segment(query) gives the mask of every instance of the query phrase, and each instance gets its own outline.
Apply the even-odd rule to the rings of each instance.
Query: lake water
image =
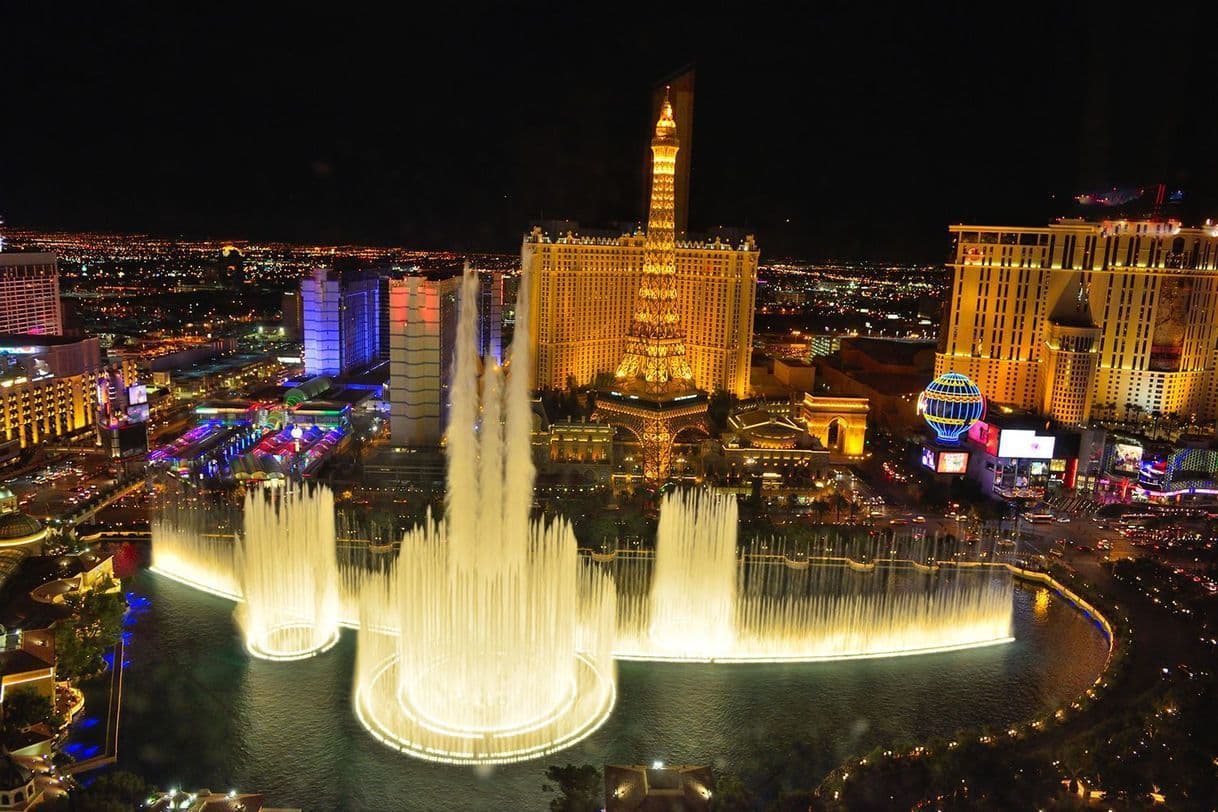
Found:
[[[549,796],[540,791],[546,765],[560,763],[718,763],[746,777],[769,776],[789,787],[812,787],[839,762],[900,739],[915,741],[986,723],[998,729],[1056,708],[1085,689],[1101,670],[1107,649],[1099,627],[1068,604],[1039,589],[1016,588],[1014,643],[951,653],[829,663],[745,665],[619,663],[619,700],[611,718],[596,734],[568,750],[533,762],[485,769],[444,766],[413,760],[379,745],[358,724],[350,708],[355,636],[350,630],[332,652],[302,662],[276,663],[249,659],[232,620],[232,604],[146,572],[128,582],[128,589],[149,602],[136,616],[127,655],[118,768],[136,772],[162,788],[262,791],[271,805],[317,810],[545,810]],[[87,726],[104,708],[103,687],[93,686],[77,750],[86,749],[103,725]]]

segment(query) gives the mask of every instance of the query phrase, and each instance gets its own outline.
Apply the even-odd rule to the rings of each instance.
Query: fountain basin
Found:
[[[355,714],[361,725],[378,741],[398,751],[420,759],[447,764],[503,764],[533,759],[567,748],[595,732],[609,718],[616,700],[616,684],[613,673],[604,673],[589,656],[576,656],[576,671],[569,689],[559,696],[557,703],[541,715],[498,727],[466,727],[438,718],[414,700],[410,690],[397,690],[400,678],[398,657],[393,655],[381,661],[373,668],[370,679],[357,683],[354,699]]]

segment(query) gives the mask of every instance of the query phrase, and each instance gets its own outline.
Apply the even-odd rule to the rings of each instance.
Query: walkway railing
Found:
[[[120,639],[114,650],[114,658],[111,670],[111,677],[105,739],[105,752],[91,758],[70,764],[62,772],[75,775],[117,762],[122,697],[123,665],[125,654],[125,643]]]

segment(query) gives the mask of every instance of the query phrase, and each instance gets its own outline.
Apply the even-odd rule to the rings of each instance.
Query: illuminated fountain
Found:
[[[340,626],[358,626],[353,705],[361,724],[384,744],[418,758],[457,764],[496,764],[540,757],[576,743],[605,721],[616,700],[615,656],[626,659],[729,662],[806,661],[913,654],[992,644],[1011,640],[1013,576],[994,559],[958,562],[960,547],[875,533],[862,539],[823,536],[807,548],[759,543],[742,552],[738,546],[736,497],[697,491],[668,494],[662,506],[656,551],[581,557],[568,522],[533,519],[532,415],[526,373],[531,364],[526,340],[512,344],[509,375],[489,358],[480,377],[476,348],[477,277],[469,274],[462,287],[447,444],[447,501],[442,519],[428,518],[402,538],[398,556],[338,562],[333,497],[327,489],[254,492],[246,498],[243,521],[223,500],[184,488],[153,524],[153,570],[240,603],[236,615],[253,656],[282,660],[312,656],[335,644]],[[528,335],[526,282],[518,306],[517,336]]]
[[[914,654],[1010,642],[1013,611],[1013,581],[1008,569],[988,562],[956,566],[929,564],[953,557],[954,549],[940,549],[940,542],[907,540],[899,544],[886,536],[846,544],[844,549],[818,549],[816,556],[757,544],[737,559],[735,497],[695,493],[667,495],[662,506],[655,557],[633,556],[617,564],[620,607],[616,656],[625,659],[719,661],[808,661]]]
[[[265,659],[280,660],[302,659],[330,649],[338,640],[339,592],[333,495],[326,486],[299,487],[294,489],[252,490],[247,494],[244,513],[244,529],[235,556],[236,571],[243,602],[238,605],[237,616],[251,654]]]
[[[152,537],[151,568],[156,573],[204,591],[231,599],[239,599],[241,594],[235,567],[235,525],[239,520],[232,512],[213,505],[204,504],[201,496],[189,493],[170,493],[151,524]]]
[[[659,521],[656,552],[647,631],[653,650],[666,656],[705,659],[725,655],[732,651],[735,643],[737,559],[736,547],[737,505],[734,497],[717,497],[708,492],[695,491],[675,498],[671,493],[665,498]]]
[[[475,331],[477,278],[469,274],[463,284],[447,446],[448,484],[445,516],[407,532],[397,561],[383,574],[369,576],[360,604],[355,702],[357,717],[382,742],[420,758],[453,763],[500,763],[533,758],[566,747],[595,730],[611,711],[615,698],[615,672],[612,656],[615,607],[610,576],[579,558],[574,537],[565,519],[550,523],[529,517],[534,474],[530,447],[531,411],[525,371],[529,368],[527,341],[514,342],[511,353],[512,375],[507,377],[493,360],[487,359],[479,392]],[[527,335],[527,326],[517,324],[517,336]],[[527,303],[520,303],[517,313],[527,314]]]

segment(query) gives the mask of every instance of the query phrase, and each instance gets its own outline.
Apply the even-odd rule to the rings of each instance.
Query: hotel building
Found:
[[[32,333],[48,335],[62,335],[63,330],[56,256],[51,253],[0,253],[0,333]]]
[[[395,446],[434,446],[439,444],[447,424],[451,375],[455,355],[461,275],[439,278],[415,275],[388,280],[389,324],[389,390],[391,439]],[[473,270],[466,265],[466,273],[476,274],[479,281],[477,335],[479,356],[502,362],[503,275],[499,272]]]
[[[35,445],[45,440],[92,427],[96,416],[95,384],[102,367],[97,338],[75,339],[60,336],[0,335],[0,444],[17,443],[23,448]]]
[[[375,362],[379,359],[380,280],[373,275],[339,273],[332,270],[318,269],[301,281],[300,297],[303,326],[305,368],[308,375],[343,375]]]
[[[439,444],[444,430],[449,398],[449,371],[452,367],[456,341],[460,276],[437,280],[416,276],[389,280],[390,375],[389,379],[390,425],[392,443],[396,446],[430,446]]]
[[[535,363],[533,388],[567,388],[569,384],[592,385],[599,376],[612,376],[622,361],[643,273],[645,235],[638,233],[609,238],[578,235],[572,232],[552,237],[536,226],[523,238],[522,267],[530,282],[530,343]],[[676,241],[675,257],[679,312],[684,333],[685,355],[698,387],[711,392],[722,390],[739,397],[748,397],[759,248],[751,234],[736,246],[722,241]]]
[[[1064,220],[1041,228],[959,225],[950,227],[955,242],[950,299],[935,360],[935,375],[954,370],[973,379],[989,400],[1032,410],[1065,424],[1082,424],[1091,418],[1160,413],[1211,420],[1218,416],[1218,257],[1218,227],[1187,228],[1177,222]]]

